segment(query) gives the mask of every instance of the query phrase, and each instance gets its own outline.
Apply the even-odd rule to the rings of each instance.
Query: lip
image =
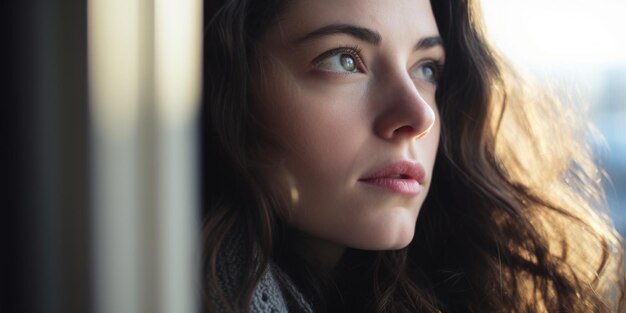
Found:
[[[357,181],[404,195],[417,196],[421,191],[421,186],[424,182],[425,178],[425,170],[422,164],[418,162],[404,161],[399,161],[377,169],[367,174]]]

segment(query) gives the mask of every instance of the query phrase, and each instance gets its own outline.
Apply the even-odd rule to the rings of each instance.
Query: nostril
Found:
[[[423,126],[418,128],[410,125],[405,125],[395,129],[393,132],[393,137],[400,136],[414,137],[418,139],[423,137],[427,135],[433,127],[435,123],[435,119],[433,119]]]
[[[417,131],[411,126],[406,125],[396,129],[393,131],[394,135],[402,135],[406,134],[408,135]]]

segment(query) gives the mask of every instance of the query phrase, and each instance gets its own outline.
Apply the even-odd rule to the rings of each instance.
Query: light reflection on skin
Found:
[[[286,221],[303,234],[309,247],[325,265],[331,267],[340,257],[344,247],[373,250],[399,249],[409,244],[413,237],[416,219],[428,190],[439,139],[440,127],[435,98],[437,65],[444,62],[444,52],[440,41],[434,40],[431,45],[418,45],[430,38],[438,38],[438,31],[428,0],[379,1],[375,0],[327,0],[309,1],[297,0],[290,3],[277,22],[270,27],[260,42],[260,67],[256,71],[254,91],[258,99],[257,113],[272,146],[272,157],[275,162],[274,173],[268,175],[269,183],[288,188],[292,204]],[[415,162],[425,169],[426,174],[417,195],[407,195],[361,182],[366,174],[399,161]],[[349,25],[341,29],[335,28],[304,40],[297,40],[330,25]]]

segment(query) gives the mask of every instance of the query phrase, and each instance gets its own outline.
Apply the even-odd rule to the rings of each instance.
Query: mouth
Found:
[[[359,182],[391,192],[405,195],[414,196],[420,194],[425,178],[425,168],[418,162],[402,161],[387,165],[377,169],[372,172],[367,174],[358,180]]]
[[[412,177],[407,175],[401,174],[397,174],[399,175],[392,175],[385,178],[403,179],[412,179]]]

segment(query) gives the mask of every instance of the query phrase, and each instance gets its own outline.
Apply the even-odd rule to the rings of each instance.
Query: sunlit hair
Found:
[[[494,51],[486,39],[478,5],[472,0],[432,0],[433,11],[445,46],[446,64],[436,95],[441,117],[442,133],[430,191],[418,218],[414,240],[406,249],[382,252],[350,250],[332,274],[322,275],[297,248],[297,239],[274,211],[282,203],[263,182],[259,167],[260,137],[253,112],[249,78],[254,67],[257,41],[285,5],[284,1],[217,0],[205,2],[205,74],[203,119],[204,127],[204,278],[205,303],[208,311],[227,310],[234,312],[247,311],[255,286],[271,260],[282,268],[321,312],[620,312],[624,310],[624,275],[622,265],[623,254],[618,235],[599,209],[605,207],[600,173],[594,164],[586,141],[589,128],[578,109],[560,104],[555,97],[518,76]],[[223,290],[223,278],[218,273],[220,254],[228,249],[233,236],[239,238],[247,265],[236,277],[237,290],[230,293]]]

